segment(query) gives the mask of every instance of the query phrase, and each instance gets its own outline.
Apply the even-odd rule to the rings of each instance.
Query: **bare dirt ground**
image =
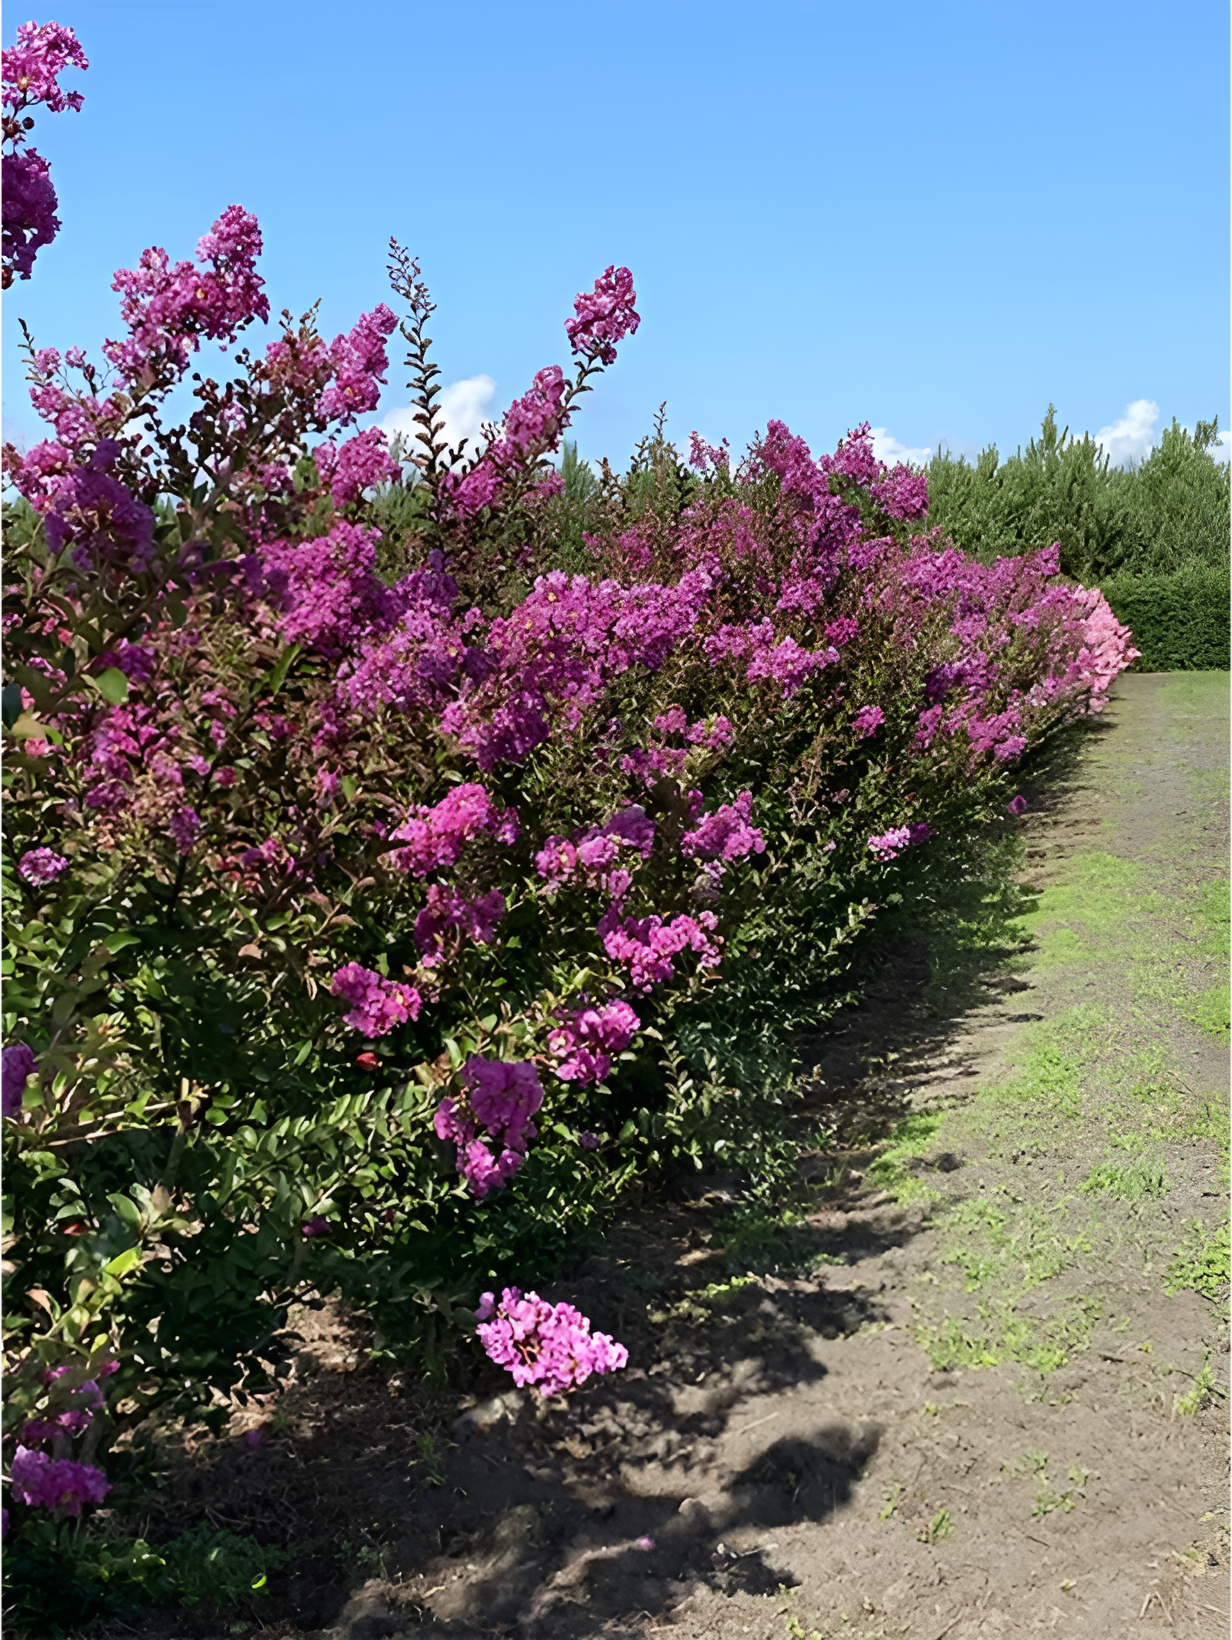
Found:
[[[961,1011],[940,1007],[916,952],[890,962],[866,1001],[814,1044],[806,1116],[820,1134],[791,1199],[762,1213],[736,1206],[723,1180],[704,1180],[695,1198],[655,1204],[621,1224],[561,1292],[630,1346],[631,1368],[561,1404],[533,1403],[487,1365],[433,1397],[367,1365],[365,1335],[329,1313],[305,1317],[297,1377],[250,1448],[241,1431],[173,1457],[150,1529],[198,1518],[300,1546],[267,1605],[266,1633],[374,1640],[427,1626],[456,1637],[515,1631],[551,1640],[670,1632],[680,1640],[970,1639],[1035,1634],[1225,1636],[1228,1632],[1228,1323],[1215,1237],[1227,1220],[1226,799],[1228,677],[1207,675],[1129,676],[1062,787],[1029,811],[1027,870],[1035,898],[1018,949],[991,966]]]

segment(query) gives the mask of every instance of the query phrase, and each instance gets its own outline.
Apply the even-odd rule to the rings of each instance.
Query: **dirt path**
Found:
[[[685,1640],[1018,1636],[1041,1630],[1118,1638],[1154,1628],[1195,1636],[1228,1634],[1226,1229],[1227,1039],[1226,675],[1127,676],[1103,732],[1089,740],[1066,787],[1026,821],[1035,900],[1024,948],[987,977],[977,1000],[940,1029],[897,972],[819,1048],[811,1116],[840,1133],[845,1151],[818,1145],[814,1177],[782,1213],[735,1212],[721,1189],[620,1227],[567,1294],[630,1345],[633,1368],[555,1411],[510,1394],[465,1411],[446,1445],[416,1433],[414,1411],[346,1360],[334,1340],[317,1349],[320,1371],[287,1396],[277,1449],[216,1462],[195,1481],[221,1499],[237,1484],[297,1497],[316,1464],[317,1494],[355,1531],[352,1577],[374,1573],[339,1614],[335,1587],[299,1578],[297,1626],[362,1640],[430,1623],[459,1635],[507,1629],[552,1637],[667,1631]],[[859,1140],[884,1131],[887,1113],[899,1115],[889,1150]]]

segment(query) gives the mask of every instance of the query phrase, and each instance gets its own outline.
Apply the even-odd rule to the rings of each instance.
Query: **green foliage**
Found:
[[[1169,575],[1197,563],[1227,572],[1229,536],[1229,466],[1214,459],[1209,449],[1217,434],[1217,423],[1201,424],[1193,436],[1174,422],[1145,461],[1130,470],[1114,469],[1088,433],[1079,440],[1058,429],[1051,405],[1038,437],[1003,462],[992,445],[974,462],[939,451],[929,465],[929,524],[940,524],[961,548],[988,560],[1060,542],[1063,572],[1101,584],[1113,575]]]
[[[1172,571],[1121,572],[1101,580],[1101,588],[1118,619],[1131,628],[1135,645],[1141,652],[1137,668],[1146,671],[1201,670],[1229,670],[1229,566],[1194,560]]]
[[[1230,1226],[1226,1223],[1210,1231],[1195,1219],[1185,1243],[1177,1250],[1168,1270],[1165,1290],[1171,1294],[1184,1289],[1192,1290],[1213,1301],[1228,1289],[1230,1274]]]
[[[20,1633],[52,1639],[72,1633],[93,1620],[121,1621],[156,1607],[188,1606],[207,1618],[255,1613],[268,1588],[269,1575],[290,1558],[286,1551],[261,1545],[251,1538],[201,1525],[162,1544],[110,1536],[102,1523],[55,1522],[26,1515],[4,1550],[5,1615]]]

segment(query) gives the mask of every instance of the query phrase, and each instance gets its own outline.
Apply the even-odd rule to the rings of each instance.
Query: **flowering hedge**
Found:
[[[392,245],[389,275],[403,318],[381,303],[332,341],[284,313],[264,350],[239,350],[226,383],[190,371],[203,338],[228,346],[268,313],[255,218],[232,205],[181,262],[154,247],[116,276],[121,328],[95,361],[29,344],[30,395],[51,436],[4,463],[19,498],[7,511],[5,1146],[13,1228],[5,1436],[16,1501],[69,1513],[101,1496],[100,1451],[156,1408],[222,1418],[228,1394],[269,1383],[289,1303],[340,1288],[394,1340],[415,1330],[429,1351],[466,1324],[480,1286],[524,1271],[663,1144],[702,1160],[717,1131],[662,1070],[738,994],[749,1029],[789,1026],[857,933],[922,860],[1004,811],[1018,760],[1063,722],[1094,710],[1134,651],[1100,595],[1059,581],[1055,551],[981,566],[928,530],[925,479],[875,460],[866,426],[818,459],[778,421],[737,462],[694,436],[687,465],[659,439],[649,468],[606,478],[581,534],[554,459],[582,396],[639,324],[629,271],[608,267],[565,323],[573,366],[545,368],[474,451],[446,446],[427,329],[433,306],[414,261]],[[478,1311],[480,1341],[518,1379],[553,1393],[624,1363],[624,1350],[571,1309],[510,1288]],[[376,408],[395,332],[404,342],[420,437],[409,453],[355,422]],[[173,423],[167,397],[190,380],[194,409]]]

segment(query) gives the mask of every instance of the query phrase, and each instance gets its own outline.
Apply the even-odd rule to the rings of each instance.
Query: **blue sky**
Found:
[[[270,302],[299,311],[320,297],[328,336],[385,297],[384,248],[392,232],[419,255],[439,306],[434,332],[444,382],[494,381],[487,411],[498,413],[542,364],[566,361],[562,324],[575,293],[612,261],[634,270],[643,326],[586,404],[576,428],[583,454],[623,460],[663,399],[679,442],[694,428],[738,446],[776,415],[820,449],[865,418],[904,448],[1012,449],[1033,434],[1050,399],[1074,429],[1125,428],[1117,450],[1146,445],[1153,417],[1228,421],[1228,15],[1223,0],[868,4],[631,0],[619,7],[546,3],[421,5],[412,0],[60,0],[48,15],[75,28],[89,58],[84,112],[41,119],[33,140],[52,164],[65,230],[4,304],[4,406],[9,437],[39,436],[23,387],[15,321],[27,317],[41,345],[96,345],[118,327],[110,277],[152,243],[184,257],[225,205],[239,201],[261,218]],[[406,402],[396,365],[380,415]],[[479,408],[483,385],[453,395],[458,413]],[[26,9],[7,17],[6,44]]]

